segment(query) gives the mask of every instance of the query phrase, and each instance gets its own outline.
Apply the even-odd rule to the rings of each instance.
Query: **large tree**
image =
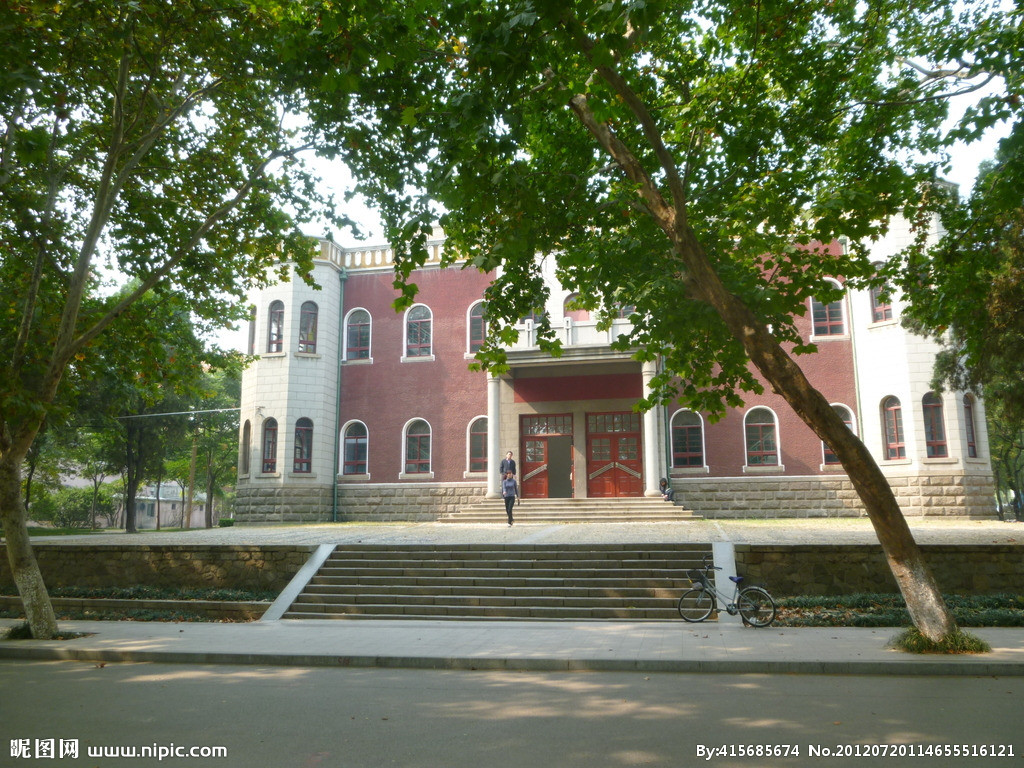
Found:
[[[483,352],[484,364],[500,367],[513,322],[544,302],[536,254],[555,258],[562,283],[594,306],[635,305],[634,330],[627,343],[643,359],[663,358],[655,399],[676,398],[716,416],[767,382],[836,454],[860,495],[916,625],[933,640],[956,628],[884,476],[871,455],[806,378],[792,356],[815,351],[798,336],[792,317],[805,313],[808,297],[835,298],[827,276],[865,285],[875,274],[864,244],[885,232],[888,220],[929,195],[935,169],[909,161],[913,154],[938,151],[948,92],[975,86],[964,69],[936,65],[971,59],[970,45],[979,28],[1001,19],[987,4],[905,3],[888,0],[812,0],[802,3],[740,0],[596,1],[526,0],[494,4],[452,0],[440,8],[417,3],[385,4],[371,17],[324,2],[313,6],[309,18],[317,49],[296,68],[319,79],[316,121],[359,127],[362,136],[339,145],[361,180],[361,190],[380,205],[396,247],[405,302],[416,292],[408,277],[422,261],[422,242],[438,215],[448,237],[449,256],[501,274],[486,294],[493,333]],[[375,82],[373,103],[352,98],[353,83]],[[378,56],[365,40],[393,39],[392,55]],[[847,237],[852,247],[836,256],[823,246]],[[550,332],[544,345],[558,353]]]
[[[92,347],[146,292],[174,290],[184,297],[194,318],[223,321],[242,316],[246,288],[267,279],[267,270],[287,256],[306,267],[313,248],[293,222],[332,213],[314,189],[315,180],[297,161],[300,152],[317,140],[301,122],[298,97],[281,87],[279,23],[293,5],[273,0],[227,0],[214,4],[152,0],[110,0],[62,3],[26,1],[0,4],[0,229],[0,333],[6,341],[0,357],[0,513],[11,567],[34,637],[49,638],[57,630],[54,615],[27,536],[20,479],[23,462],[50,411],[61,404],[68,370],[89,363]],[[104,274],[137,279],[131,291],[112,297],[99,285]]]

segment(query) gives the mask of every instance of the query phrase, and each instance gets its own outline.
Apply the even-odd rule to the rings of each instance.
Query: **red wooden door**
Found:
[[[611,497],[641,496],[643,491],[640,420],[639,414],[625,413],[588,414],[587,447],[587,495],[592,498]]]
[[[523,498],[548,498],[548,446],[546,437],[531,437],[524,439],[523,448],[520,486],[520,493]]]

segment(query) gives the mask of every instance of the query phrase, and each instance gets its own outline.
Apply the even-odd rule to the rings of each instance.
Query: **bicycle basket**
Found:
[[[695,584],[698,584],[702,586],[707,586],[707,576],[702,570],[696,569],[691,569],[686,572],[687,577]]]

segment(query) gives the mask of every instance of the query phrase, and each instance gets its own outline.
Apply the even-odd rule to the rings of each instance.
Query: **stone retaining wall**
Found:
[[[485,492],[484,484],[415,484],[340,484],[338,490],[338,522],[379,522],[402,521],[425,522],[437,520],[441,516],[482,500]],[[331,522],[333,514],[333,490],[329,488],[267,487],[239,484],[235,504],[235,519],[241,522]]]
[[[32,544],[46,585],[53,588],[66,586],[91,587],[129,586],[239,588],[281,591],[307,560],[315,546],[187,546],[183,545],[149,546],[86,545]],[[0,587],[14,587],[5,547],[0,544]]]
[[[831,476],[715,478],[673,477],[672,482],[678,502],[706,518],[862,517],[866,512],[852,484],[845,475]],[[996,517],[993,480],[990,474],[945,473],[941,474],[892,476],[889,480],[905,516],[963,516],[989,518]]]
[[[258,620],[272,604],[265,602],[179,600],[131,599],[76,598],[50,598],[53,607],[58,613],[62,611],[87,612],[101,614],[113,612],[146,611],[177,612],[198,615],[208,618],[237,622],[246,622]],[[0,610],[16,611],[20,616],[24,616],[21,599],[15,596],[0,596]]]
[[[898,589],[879,545],[735,545],[736,570],[751,583],[766,585],[775,596],[818,595],[836,595],[863,592],[895,593]],[[1024,546],[1008,545],[928,545],[920,548],[943,593],[955,594],[1024,593],[1024,571],[1021,567]]]

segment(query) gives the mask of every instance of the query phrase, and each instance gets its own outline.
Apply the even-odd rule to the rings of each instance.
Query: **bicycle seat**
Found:
[[[730,575],[729,580],[737,584],[737,585],[741,583],[745,577],[741,576],[731,576]]]

